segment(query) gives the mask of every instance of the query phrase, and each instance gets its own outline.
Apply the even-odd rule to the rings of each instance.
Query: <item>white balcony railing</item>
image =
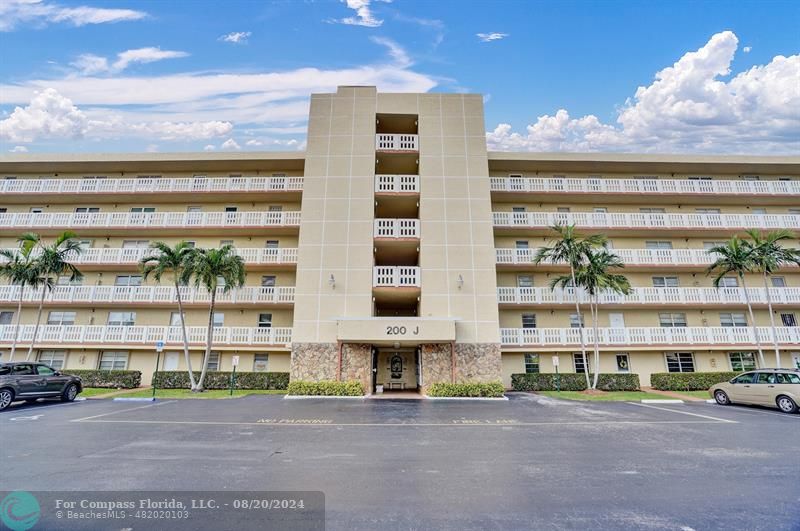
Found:
[[[69,257],[69,261],[76,265],[135,265],[146,256],[157,254],[155,250],[148,248],[87,248],[80,254]],[[298,248],[234,248],[235,252],[244,259],[247,264],[252,265],[287,264],[296,264]],[[16,253],[19,249],[5,249]],[[1,255],[0,263],[6,261]],[[34,256],[39,255],[34,250]]]
[[[125,228],[139,227],[147,229],[160,228],[248,227],[291,226],[300,226],[300,211],[280,212],[267,212],[249,211],[247,212],[165,212],[141,213],[120,212],[98,213],[71,213],[67,212],[47,213],[0,213],[0,227],[13,228]]]
[[[133,178],[111,179],[10,179],[0,181],[0,194],[106,194],[129,193],[195,193],[256,192],[301,191],[303,187],[303,177],[243,177],[212,178],[202,177],[180,178]]]
[[[755,337],[751,327],[687,327],[679,328],[641,327],[637,328],[598,328],[599,343],[604,346],[618,346],[622,347],[654,345],[659,346],[723,345],[742,346],[749,348],[755,348]],[[574,347],[580,345],[580,329],[566,328],[501,328],[501,344],[508,346],[565,346]],[[777,341],[782,345],[795,346],[800,344],[800,327],[776,327]],[[758,332],[762,343],[771,339],[771,329],[767,327],[759,327]],[[593,328],[584,328],[584,337],[588,345],[594,341]]]
[[[167,346],[177,347],[182,344],[181,327],[155,326],[56,325],[41,325],[36,340],[37,344],[98,344],[138,344],[154,346],[157,341],[164,341]],[[292,329],[283,327],[264,328],[256,327],[218,327],[213,330],[213,342],[214,346],[231,345],[288,345],[291,341]],[[207,327],[192,326],[187,328],[188,341],[192,344],[205,344]],[[21,325],[18,333],[19,343],[23,345],[31,342],[33,335],[34,325]],[[9,344],[13,342],[14,325],[0,325],[0,344]]]
[[[705,288],[699,287],[673,288],[637,287],[629,295],[620,295],[609,293],[600,293],[599,304],[644,305],[686,304],[697,305],[711,304],[715,305],[726,304],[741,305],[746,304],[744,288]],[[499,304],[575,304],[576,295],[580,303],[589,303],[589,297],[583,290],[561,289],[552,290],[542,287],[523,288],[517,287],[499,287],[497,291]],[[769,293],[772,303],[778,305],[800,304],[800,288],[770,288]],[[747,288],[751,304],[762,305],[768,304],[765,288]]]
[[[154,286],[81,286],[56,286],[45,295],[45,303],[107,303],[120,304],[143,303],[162,303],[177,304],[174,287],[166,285]],[[285,287],[245,287],[231,290],[226,293],[219,289],[216,296],[216,304],[290,304],[294,302],[295,287],[290,286]],[[181,288],[181,297],[184,304],[208,303],[211,295],[207,290],[186,286]],[[19,301],[19,286],[4,285],[0,287],[0,303],[13,303]],[[23,301],[31,303],[40,301],[41,290],[26,289],[24,293]]]
[[[404,218],[396,219],[380,219],[375,219],[374,226],[374,238],[406,238],[419,239],[420,235],[419,226],[419,219],[413,219]]]
[[[393,151],[418,151],[418,135],[414,134],[376,134],[376,150]]]
[[[684,214],[606,213],[595,213],[585,212],[569,213],[547,212],[493,212],[494,225],[498,227],[545,228],[557,225],[575,225],[580,227],[613,229],[618,228],[671,229],[685,228],[690,229],[735,229],[750,228],[773,229],[779,228],[800,229],[800,215],[714,214]]]
[[[420,287],[420,268],[415,266],[375,266],[373,278],[374,282],[374,287]]]
[[[800,195],[800,180],[786,181],[705,180],[673,179],[619,179],[573,178],[511,177],[492,177],[490,182],[491,190],[499,192],[566,193],[620,193],[643,194],[694,194],[717,195],[723,194],[740,195]]]
[[[419,193],[419,175],[406,175],[392,174],[390,175],[376,175],[375,182],[375,193]]]

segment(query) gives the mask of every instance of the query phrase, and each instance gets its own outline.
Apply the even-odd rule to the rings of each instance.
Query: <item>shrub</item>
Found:
[[[502,383],[498,382],[481,383],[477,382],[453,383],[446,383],[442,382],[432,384],[428,389],[426,394],[431,397],[492,397],[494,398],[503,397],[504,387]]]
[[[234,388],[252,390],[285,390],[289,383],[289,373],[279,372],[236,372]],[[163,389],[190,389],[190,383],[187,371],[159,371],[153,378],[153,385]],[[209,371],[204,381],[204,389],[230,389],[231,372]],[[200,372],[194,372],[195,381],[199,380]]]
[[[288,386],[288,395],[295,395],[324,396],[363,396],[364,392],[363,385],[357,381],[291,381]]]
[[[574,373],[557,374],[547,373],[521,373],[511,375],[512,390],[517,391],[545,391],[556,390],[556,375],[560,380],[558,389],[565,391],[582,391],[587,389],[585,375]],[[640,383],[638,374],[623,373],[619,374],[607,374],[601,373],[598,378],[598,389],[606,391],[635,391],[640,389]]]
[[[116,388],[123,388],[127,389],[140,387],[141,381],[141,371],[133,370],[82,370],[64,369],[63,374],[73,375],[81,378],[83,387]]]
[[[651,385],[654,389],[670,391],[686,391],[707,390],[712,386],[718,383],[726,382],[742,373],[740,372],[696,372],[694,373],[655,373],[651,375]]]

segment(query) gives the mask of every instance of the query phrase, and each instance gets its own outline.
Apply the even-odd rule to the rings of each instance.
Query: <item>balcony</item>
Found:
[[[725,195],[732,196],[800,196],[800,180],[786,181],[705,180],[673,179],[619,179],[573,178],[511,177],[491,177],[490,188],[492,192],[551,194],[590,194],[595,197],[599,194],[624,194],[665,196],[688,195],[699,195],[716,197]]]
[[[146,256],[157,254],[155,250],[148,248],[86,248],[80,255],[76,255],[69,258],[71,263],[81,266],[138,266],[138,262]],[[234,251],[243,258],[248,266],[274,265],[275,266],[297,264],[297,248],[235,248]],[[19,249],[6,249],[15,253]],[[4,262],[4,258],[0,256],[0,262]]]
[[[32,194],[72,195],[76,194],[85,195],[148,194],[196,194],[211,193],[215,194],[293,192],[301,192],[303,188],[303,177],[276,177],[245,176],[212,178],[202,177],[180,178],[133,178],[111,179],[9,179],[0,181],[0,193],[5,197]]]
[[[746,305],[744,288],[663,288],[646,287],[636,288],[628,295],[619,295],[608,293],[600,293],[599,304],[615,306],[631,306],[654,305],[658,306],[711,305],[721,306],[732,305]],[[497,290],[499,304],[504,305],[529,306],[538,305],[575,305],[576,293],[579,302],[588,304],[590,298],[583,290],[538,288],[500,287]],[[770,288],[769,294],[774,306],[800,305],[800,288]],[[752,305],[767,306],[766,292],[764,288],[748,288],[747,291]]]
[[[400,219],[375,219],[374,226],[374,238],[404,239],[420,239],[419,219],[408,219],[402,218]]]
[[[389,134],[381,133],[376,135],[376,151],[391,152],[417,152],[419,143],[417,134]]]
[[[693,327],[675,328],[641,327],[639,328],[598,328],[599,344],[605,347],[629,348],[634,347],[653,347],[662,348],[715,346],[755,348],[755,337],[752,329],[748,327]],[[501,343],[505,346],[544,347],[565,347],[574,348],[580,346],[580,330],[571,328],[540,328],[534,329],[512,328],[501,328]],[[800,344],[800,327],[777,327],[776,332],[779,344],[790,347]],[[763,345],[770,341],[772,330],[768,327],[759,327],[758,332]],[[588,346],[594,342],[593,328],[584,328],[584,337]]]
[[[79,303],[109,305],[167,305],[172,306],[177,304],[174,286],[163,285],[159,286],[57,286],[48,292],[44,300],[45,304],[62,304]],[[220,288],[216,296],[216,303],[220,305],[281,305],[288,306],[294,303],[295,287],[245,287],[231,290],[225,294]],[[210,301],[210,293],[206,290],[187,286],[181,288],[182,301],[186,306],[207,305]],[[19,299],[19,286],[0,286],[0,303],[16,303]],[[23,303],[38,304],[41,296],[41,290],[26,289],[24,294]]]
[[[139,233],[155,229],[166,229],[179,230],[181,234],[186,230],[231,229],[250,229],[299,227],[300,221],[300,211],[276,212],[247,211],[249,212],[164,212],[142,213],[119,212],[99,213],[76,213],[64,212],[42,213],[0,213],[0,230],[16,232],[29,229],[42,230],[52,229],[58,231],[69,229],[78,230],[83,234],[88,230],[106,229],[121,230],[135,230]]]
[[[604,213],[582,212],[570,213],[548,212],[493,212],[493,221],[496,228],[519,232],[549,234],[553,225],[575,225],[580,228],[589,229],[599,229],[617,234],[635,234],[637,230],[644,234],[651,234],[656,231],[664,231],[680,233],[693,233],[699,231],[725,234],[750,228],[765,229],[775,229],[779,228],[800,229],[800,215],[711,214],[635,213]]]
[[[163,341],[168,348],[179,348],[183,345],[181,327],[153,326],[57,325],[41,325],[37,337],[37,346],[52,346],[61,347],[72,345],[80,347],[110,345],[141,345],[146,348],[155,348],[156,341]],[[270,345],[285,347],[291,342],[292,328],[218,327],[213,330],[213,343],[214,347],[227,346],[261,346]],[[207,327],[187,327],[187,335],[190,344],[196,346],[204,345],[206,340]],[[20,346],[30,343],[33,336],[34,325],[21,325],[18,334]],[[0,344],[9,345],[13,342],[14,325],[0,325]]]
[[[373,286],[377,288],[420,288],[420,268],[415,266],[375,266],[373,276]]]
[[[419,175],[376,175],[375,182],[375,194],[382,194],[387,193],[391,194],[402,193],[419,194]]]

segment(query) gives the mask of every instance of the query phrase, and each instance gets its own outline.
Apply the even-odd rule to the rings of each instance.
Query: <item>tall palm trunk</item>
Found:
[[[584,334],[584,324],[580,307],[580,301],[577,290],[575,270],[572,264],[570,264],[570,270],[572,282],[572,288],[574,292],[576,310],[579,323],[579,332],[581,351],[585,364],[587,360],[587,352]],[[591,384],[587,366],[585,373],[587,389]]]
[[[599,315],[599,299],[596,293],[593,298],[595,299],[592,310],[593,314],[594,353],[594,376],[592,389],[596,389],[598,384],[600,367],[599,346],[599,336],[598,338],[599,331],[598,327]]]
[[[216,288],[211,291],[211,299],[209,313],[206,346],[201,375],[196,387],[195,391],[199,392],[203,391],[203,387],[204,381],[207,371],[211,350],[213,335],[213,319],[215,306]]]
[[[19,330],[21,319],[22,306],[24,294],[25,285],[21,283],[17,311],[14,328],[12,346],[10,353],[9,361],[13,361],[18,341]]]
[[[182,334],[185,360],[187,367],[191,387],[192,391],[196,388],[196,383],[194,379],[189,351],[187,331],[186,329],[184,312],[182,304],[182,300],[178,283],[176,278],[175,283],[176,295],[181,323]]]
[[[45,299],[47,287],[47,282],[45,282],[42,288],[42,294],[39,303],[36,322],[32,337],[26,357],[26,361],[30,360],[34,347],[35,342],[37,338],[38,332],[40,325],[41,317],[43,308],[43,304]]]
[[[766,271],[763,274],[763,278],[771,326],[771,334],[775,352],[776,368],[781,368],[781,360],[780,349],[778,345],[777,334],[771,299],[770,289],[769,289]]]
[[[755,319],[745,279],[743,275],[741,275],[742,284],[744,295],[753,329],[755,341],[757,346],[761,368],[766,368],[766,365],[757,325]]]

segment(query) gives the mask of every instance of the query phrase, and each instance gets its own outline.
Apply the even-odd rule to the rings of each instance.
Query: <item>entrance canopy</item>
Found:
[[[371,318],[341,318],[337,320],[337,339],[342,342],[355,343],[370,343],[375,345],[392,346],[411,346],[423,343],[443,343],[455,341],[456,337],[455,319],[449,318],[401,317],[373,317]]]

